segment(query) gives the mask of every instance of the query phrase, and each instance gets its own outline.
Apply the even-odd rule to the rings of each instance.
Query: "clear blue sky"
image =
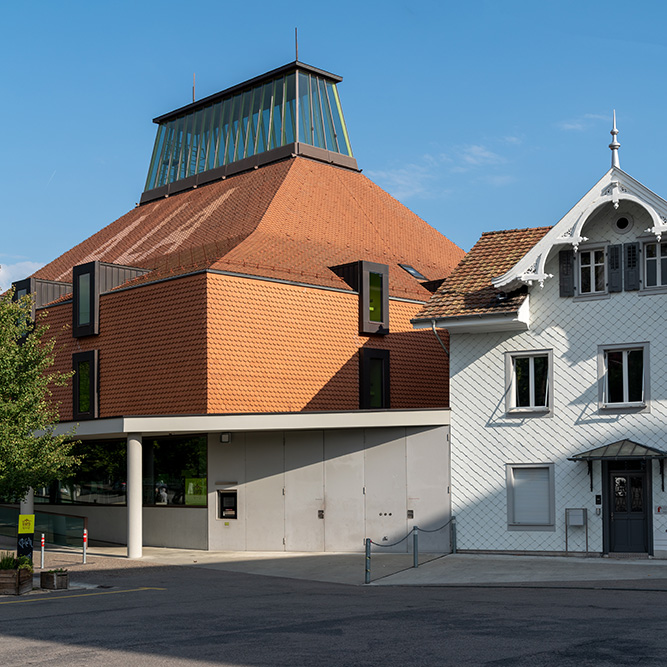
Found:
[[[494,0],[395,2],[248,2],[142,0],[107,3],[38,1],[3,3],[3,35],[0,46],[2,148],[0,166],[0,288],[27,275],[134,207],[143,189],[156,129],[151,119],[190,102],[193,71],[197,73],[197,99],[294,60],[294,27],[299,27],[299,60],[345,77],[339,88],[354,153],[363,172],[467,251],[486,230],[554,224],[610,167],[611,112],[617,109],[621,167],[662,196],[667,197],[667,165],[664,161],[667,41],[667,5],[658,2]]]

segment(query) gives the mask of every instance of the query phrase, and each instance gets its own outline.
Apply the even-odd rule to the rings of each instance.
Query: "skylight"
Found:
[[[407,264],[403,264],[399,263],[399,266],[415,278],[419,280],[427,280],[427,278],[412,266]]]

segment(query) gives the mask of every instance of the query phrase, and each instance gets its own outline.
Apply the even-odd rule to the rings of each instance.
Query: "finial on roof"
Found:
[[[613,128],[610,133],[613,137],[612,142],[608,145],[612,152],[612,167],[620,168],[620,163],[618,154],[618,150],[620,147],[620,143],[616,140],[616,135],[618,135],[618,131],[616,127],[616,120],[615,109],[613,112]]]

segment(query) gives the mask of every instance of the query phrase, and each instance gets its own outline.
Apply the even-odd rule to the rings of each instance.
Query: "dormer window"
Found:
[[[360,282],[360,333],[367,334],[385,334],[389,332],[388,293],[388,265],[362,261],[359,266]]]
[[[98,285],[99,267],[99,262],[90,262],[73,267],[73,312],[72,331],[74,337],[81,337],[99,334],[99,289]]]

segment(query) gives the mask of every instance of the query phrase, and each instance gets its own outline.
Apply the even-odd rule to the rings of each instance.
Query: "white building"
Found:
[[[554,227],[485,233],[412,323],[418,328],[446,328],[450,334],[452,513],[457,517],[459,550],[560,554],[566,551],[603,554],[630,553],[667,557],[667,497],[662,466],[667,453],[667,358],[662,351],[667,341],[667,202],[620,169],[614,122],[611,168]]]

